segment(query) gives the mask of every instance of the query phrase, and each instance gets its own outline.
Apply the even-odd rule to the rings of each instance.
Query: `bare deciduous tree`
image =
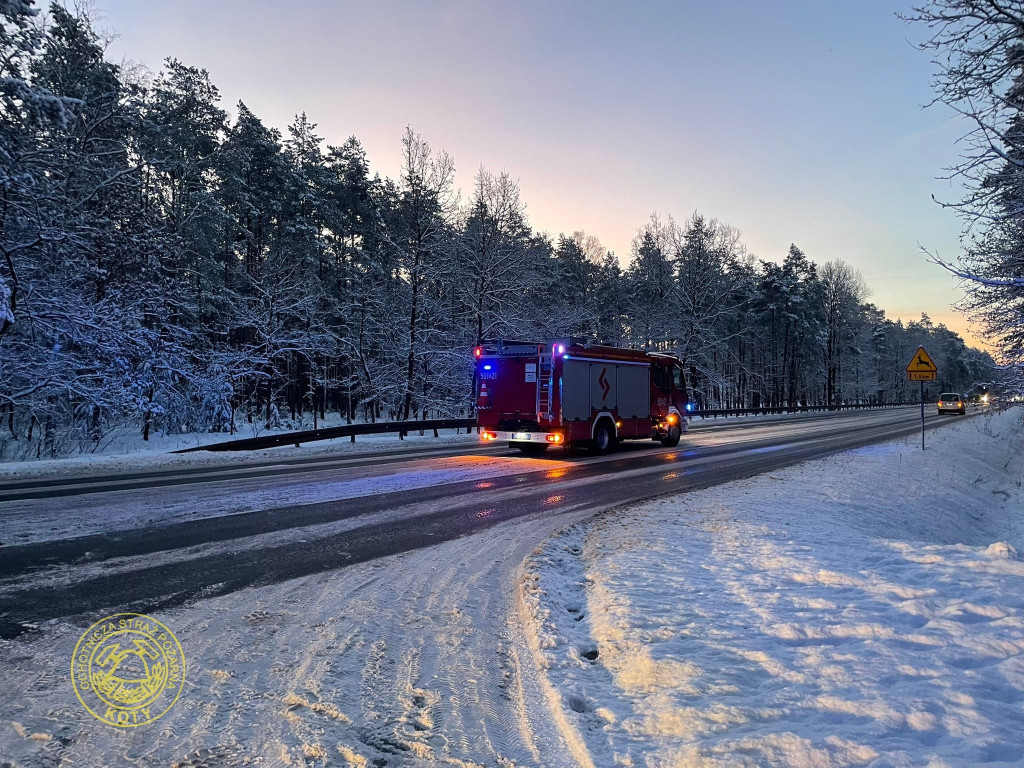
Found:
[[[1024,363],[1024,5],[1002,0],[931,0],[903,18],[928,29],[929,36],[919,47],[932,54],[937,73],[933,85],[937,99],[965,118],[970,128],[961,142],[963,154],[960,162],[948,171],[950,176],[961,178],[968,190],[963,200],[943,204],[955,209],[964,220],[964,253],[954,262],[932,253],[930,257],[962,280],[967,294],[962,306],[979,324],[988,337],[998,345],[1003,366],[1020,376]]]

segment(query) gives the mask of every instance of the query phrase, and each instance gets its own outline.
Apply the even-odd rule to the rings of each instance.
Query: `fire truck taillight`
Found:
[[[560,434],[550,434],[546,436],[547,442],[556,444],[563,442],[563,436]]]
[[[497,439],[497,433],[490,431],[482,431],[480,434],[481,439],[486,441],[487,440],[493,440]]]
[[[483,348],[479,346],[478,346],[474,348],[473,353],[476,358],[480,358],[482,356],[483,352]]]
[[[679,419],[678,415],[674,413],[670,413],[667,417],[667,424],[674,425],[678,423]]]

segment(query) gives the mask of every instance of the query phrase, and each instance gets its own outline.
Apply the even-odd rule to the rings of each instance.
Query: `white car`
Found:
[[[966,401],[961,393],[944,393],[940,395],[937,405],[939,415],[949,412],[955,412],[964,416],[966,409]]]

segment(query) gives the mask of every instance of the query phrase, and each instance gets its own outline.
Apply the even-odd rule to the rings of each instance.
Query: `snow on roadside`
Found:
[[[231,467],[243,464],[262,463],[323,456],[356,456],[362,453],[383,451],[420,450],[443,447],[473,446],[480,444],[477,434],[454,434],[454,430],[439,430],[439,437],[434,438],[431,429],[422,436],[413,431],[403,440],[395,433],[359,436],[354,444],[347,437],[304,444],[300,447],[286,446],[254,451],[226,452],[201,452],[177,454],[167,451],[196,446],[194,435],[191,444],[177,445],[164,444],[153,449],[120,455],[87,454],[75,457],[21,462],[0,462],[0,482],[52,479],[180,469],[201,466],[220,466]],[[246,435],[236,434],[229,439],[243,439]]]
[[[912,439],[863,448],[751,479],[606,513],[553,535],[524,562],[519,606],[556,718],[580,765],[677,766],[875,766],[1020,765],[1024,749],[1024,560],[1024,433],[1020,408],[931,431],[925,453]]]
[[[276,427],[268,429],[261,425],[239,422],[234,432],[192,432],[168,433],[157,430],[144,439],[138,426],[124,426],[112,428],[105,432],[99,441],[70,439],[57,441],[61,454],[57,462],[79,459],[93,459],[104,457],[138,456],[153,453],[167,453],[178,450],[213,445],[223,442],[284,434],[314,429],[312,414],[308,413],[295,419],[283,418]],[[53,461],[55,459],[37,459],[30,454],[39,446],[37,442],[13,439],[6,435],[0,435],[0,467],[9,464],[31,465]],[[326,418],[317,420],[316,429],[322,429],[346,425],[344,416],[332,412]],[[377,436],[367,435],[368,439]],[[391,434],[396,441],[397,435]]]

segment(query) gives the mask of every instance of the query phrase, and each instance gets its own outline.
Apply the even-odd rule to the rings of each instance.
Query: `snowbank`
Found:
[[[874,766],[1021,765],[1024,741],[1024,564],[1017,552],[1024,552],[1024,433],[1020,408],[930,432],[927,452],[911,439],[852,451],[757,478],[606,513],[548,539],[524,562],[519,606],[554,714],[581,765],[678,766]]]

